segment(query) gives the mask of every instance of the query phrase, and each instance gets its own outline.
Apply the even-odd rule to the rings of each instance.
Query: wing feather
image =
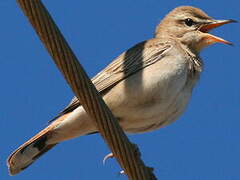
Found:
[[[153,64],[162,59],[165,54],[164,52],[172,46],[166,42],[159,42],[159,40],[153,39],[152,40],[144,41],[134,46],[119,56],[111,63],[104,69],[93,78],[92,77],[92,81],[98,91],[103,95],[115,85],[129,76],[144,68]],[[69,105],[60,113],[58,117],[62,115],[72,111],[81,105],[81,104],[77,98],[78,97],[74,97],[71,101]]]

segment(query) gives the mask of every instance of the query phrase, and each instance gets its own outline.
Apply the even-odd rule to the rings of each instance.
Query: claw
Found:
[[[106,155],[103,160],[103,165],[105,165],[107,159],[108,160],[109,158],[113,158],[114,157],[113,153],[110,153]]]
[[[124,175],[127,174],[123,171],[125,170],[121,170],[119,173],[119,175]]]

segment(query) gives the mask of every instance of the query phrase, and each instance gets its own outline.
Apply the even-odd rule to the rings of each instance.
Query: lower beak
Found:
[[[212,20],[212,21],[203,25],[199,28],[199,31],[203,32],[204,33],[205,33],[204,39],[205,38],[209,44],[212,44],[218,42],[230,45],[232,45],[232,43],[221,38],[210,34],[207,32],[211,31],[211,30],[216,28],[225,24],[234,23],[238,21],[232,20]]]

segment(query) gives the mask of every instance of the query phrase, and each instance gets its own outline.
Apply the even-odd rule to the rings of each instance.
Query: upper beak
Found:
[[[223,25],[226,24],[231,23],[235,23],[238,21],[234,20],[230,19],[231,20],[211,20],[211,21],[207,23],[202,25],[199,29],[199,31],[204,32],[202,33],[206,33],[206,37],[209,42],[209,44],[216,43],[216,42],[220,42],[225,44],[232,45],[232,43],[221,38],[207,33],[209,32],[209,31],[213,29]]]

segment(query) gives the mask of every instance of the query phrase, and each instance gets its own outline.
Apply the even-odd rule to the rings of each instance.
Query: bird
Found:
[[[213,29],[225,24],[237,22],[231,19],[225,20],[216,20],[206,14],[203,10],[190,6],[180,6],[169,12],[157,26],[153,38],[139,43],[122,53],[94,77],[91,80],[125,132],[128,133],[141,133],[153,131],[165,126],[177,120],[185,111],[191,97],[193,89],[197,83],[203,70],[203,61],[200,56],[200,52],[206,47],[215,43],[221,43],[231,45],[232,43],[209,33]],[[95,122],[91,119],[82,106],[78,99],[74,97],[68,106],[58,114],[54,120],[44,129],[28,140],[17,149],[8,157],[7,164],[10,175],[15,175],[28,167],[43,154],[53,148],[59,143],[73,138],[98,132]]]

